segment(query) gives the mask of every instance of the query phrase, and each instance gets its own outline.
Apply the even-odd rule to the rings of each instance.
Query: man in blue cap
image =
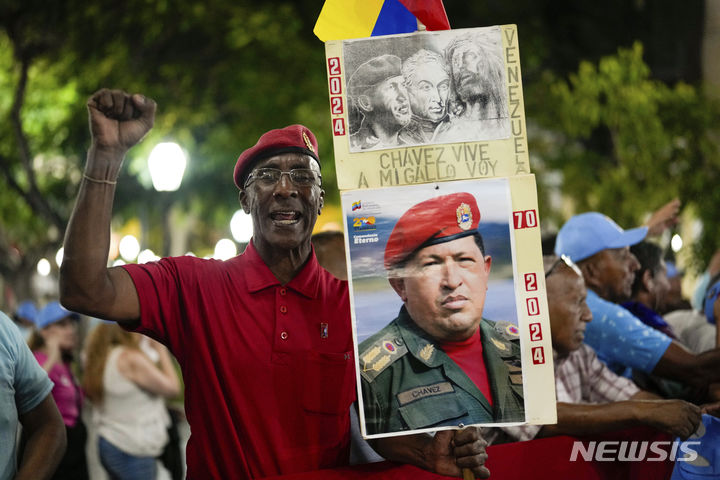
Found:
[[[585,342],[595,349],[599,358],[618,374],[629,368],[680,381],[689,385],[702,388],[720,380],[720,349],[694,355],[665,334],[646,325],[618,304],[629,300],[636,271],[641,267],[629,247],[643,240],[648,235],[648,226],[624,230],[608,217],[595,211],[574,216],[561,228],[557,236],[555,251],[556,255],[565,255],[579,266],[588,290],[587,302],[594,319],[586,327]]]
[[[715,409],[717,405],[705,405],[705,410],[684,400],[672,399],[662,399],[653,393],[642,390],[629,379],[615,374],[604,364],[598,360],[595,351],[583,341],[587,327],[594,321],[586,302],[587,291],[579,269],[566,257],[544,256],[543,260],[552,339],[557,407],[557,423],[553,425],[526,425],[502,428],[503,433],[494,431],[500,442],[493,438],[493,443],[501,443],[510,439],[520,441],[541,437],[557,435],[594,435],[639,426],[646,426],[685,439],[695,432],[701,420],[701,413]]]

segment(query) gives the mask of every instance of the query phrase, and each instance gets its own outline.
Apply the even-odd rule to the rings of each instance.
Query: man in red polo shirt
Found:
[[[187,449],[188,478],[252,478],[327,468],[347,464],[349,441],[349,410],[355,397],[353,360],[347,285],[318,266],[309,237],[324,202],[316,138],[306,127],[295,125],[266,133],[237,159],[234,176],[243,209],[252,215],[255,235],[243,254],[228,261],[205,260],[192,257],[167,258],[148,264],[106,268],[111,212],[116,181],[125,153],[152,128],[156,105],[151,99],[118,91],[100,90],[88,100],[92,141],[76,205],[68,225],[60,283],[62,302],[76,311],[116,321],[125,328],[147,334],[168,346],[181,364],[186,388],[186,413],[192,432]],[[452,435],[420,436],[390,442],[383,452],[392,459],[411,462],[439,473],[460,475],[460,468],[471,468],[476,475],[486,476],[484,442],[474,429]]]

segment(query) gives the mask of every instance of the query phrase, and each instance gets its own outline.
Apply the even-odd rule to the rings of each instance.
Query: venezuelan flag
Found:
[[[322,41],[337,40],[392,34],[413,32],[417,30],[417,20],[421,20],[431,30],[449,29],[449,23],[441,0],[431,0],[422,2],[415,0],[326,0],[314,28],[315,35]]]

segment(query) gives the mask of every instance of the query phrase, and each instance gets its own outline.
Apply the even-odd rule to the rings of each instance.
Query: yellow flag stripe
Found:
[[[370,37],[385,0],[326,0],[313,30],[314,34],[323,41]]]

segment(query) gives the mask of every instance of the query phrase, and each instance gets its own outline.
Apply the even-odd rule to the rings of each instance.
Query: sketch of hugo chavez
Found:
[[[359,130],[350,135],[351,149],[367,149],[389,147],[400,145],[397,133],[410,122],[411,114],[408,95],[401,72],[402,61],[395,55],[385,54],[371,59],[362,64],[357,68],[348,81],[348,90],[352,103],[363,116]]]
[[[359,351],[363,404],[367,435],[466,424],[524,421],[524,402],[518,328],[510,322],[493,322],[482,318],[492,258],[485,255],[482,237],[477,230],[480,214],[475,197],[468,193],[455,193],[430,199],[413,206],[398,220],[388,240],[384,257],[390,283],[404,303],[397,317],[381,330],[360,344]]]

